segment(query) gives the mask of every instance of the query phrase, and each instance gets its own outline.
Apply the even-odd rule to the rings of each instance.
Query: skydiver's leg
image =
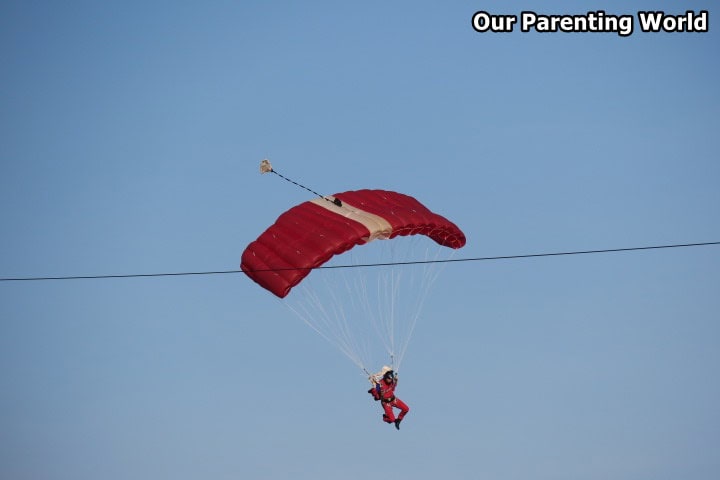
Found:
[[[391,403],[382,402],[382,406],[384,410],[383,419],[386,423],[392,423],[395,421],[395,417],[393,412],[392,405]]]
[[[398,420],[402,420],[407,413],[408,413],[410,409],[409,409],[408,405],[398,398],[397,397],[393,403],[393,405],[401,410],[401,411],[398,416]]]

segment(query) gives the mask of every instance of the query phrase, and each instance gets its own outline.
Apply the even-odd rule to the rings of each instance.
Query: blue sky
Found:
[[[223,271],[237,269],[242,251],[284,210],[309,198],[308,193],[258,172],[258,161],[268,156],[280,172],[326,194],[364,187],[407,192],[460,225],[469,239],[458,258],[720,241],[720,172],[718,134],[720,67],[715,6],[708,2],[587,2],[572,9],[564,2],[325,2],[27,2],[5,1],[0,12],[0,277]],[[412,409],[400,432],[381,424],[379,407],[366,395],[366,382],[351,363],[243,274],[174,277],[0,283],[0,477],[22,479],[196,479],[365,478],[381,469],[390,478],[593,479],[715,479],[720,473],[720,322],[720,248],[711,246],[643,252],[453,264],[446,266],[427,303],[405,359],[398,394]],[[709,10],[709,33],[640,33],[623,38],[613,33],[476,33],[470,24],[473,12],[570,14],[602,9],[618,15],[665,8],[668,13]]]

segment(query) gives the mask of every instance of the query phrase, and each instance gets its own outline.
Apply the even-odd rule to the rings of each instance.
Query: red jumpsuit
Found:
[[[383,419],[386,423],[394,423],[396,419],[393,410],[393,407],[400,409],[400,413],[397,417],[397,420],[402,420],[409,411],[409,407],[401,400],[394,395],[394,391],[397,384],[397,380],[393,380],[388,383],[384,378],[372,389],[370,391],[374,398],[381,401],[384,410]]]

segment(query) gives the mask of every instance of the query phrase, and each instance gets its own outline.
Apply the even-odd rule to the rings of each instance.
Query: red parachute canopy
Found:
[[[455,224],[428,209],[413,197],[399,193],[381,190],[350,191],[308,201],[294,207],[284,213],[243,252],[240,267],[254,281],[282,299],[315,268],[320,266],[334,256],[375,239],[391,239],[397,236],[425,235],[440,245],[455,249],[463,247],[466,241],[464,234]]]

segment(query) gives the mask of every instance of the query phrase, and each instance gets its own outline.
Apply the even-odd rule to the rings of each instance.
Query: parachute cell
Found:
[[[240,267],[251,279],[277,296],[283,298],[314,269],[322,265],[334,256],[376,239],[391,239],[398,236],[421,235],[427,236],[442,246],[457,249],[465,245],[465,236],[457,226],[444,217],[431,211],[414,198],[400,193],[382,190],[360,190],[341,193],[305,202],[292,208],[281,215],[273,224],[244,250]]]

